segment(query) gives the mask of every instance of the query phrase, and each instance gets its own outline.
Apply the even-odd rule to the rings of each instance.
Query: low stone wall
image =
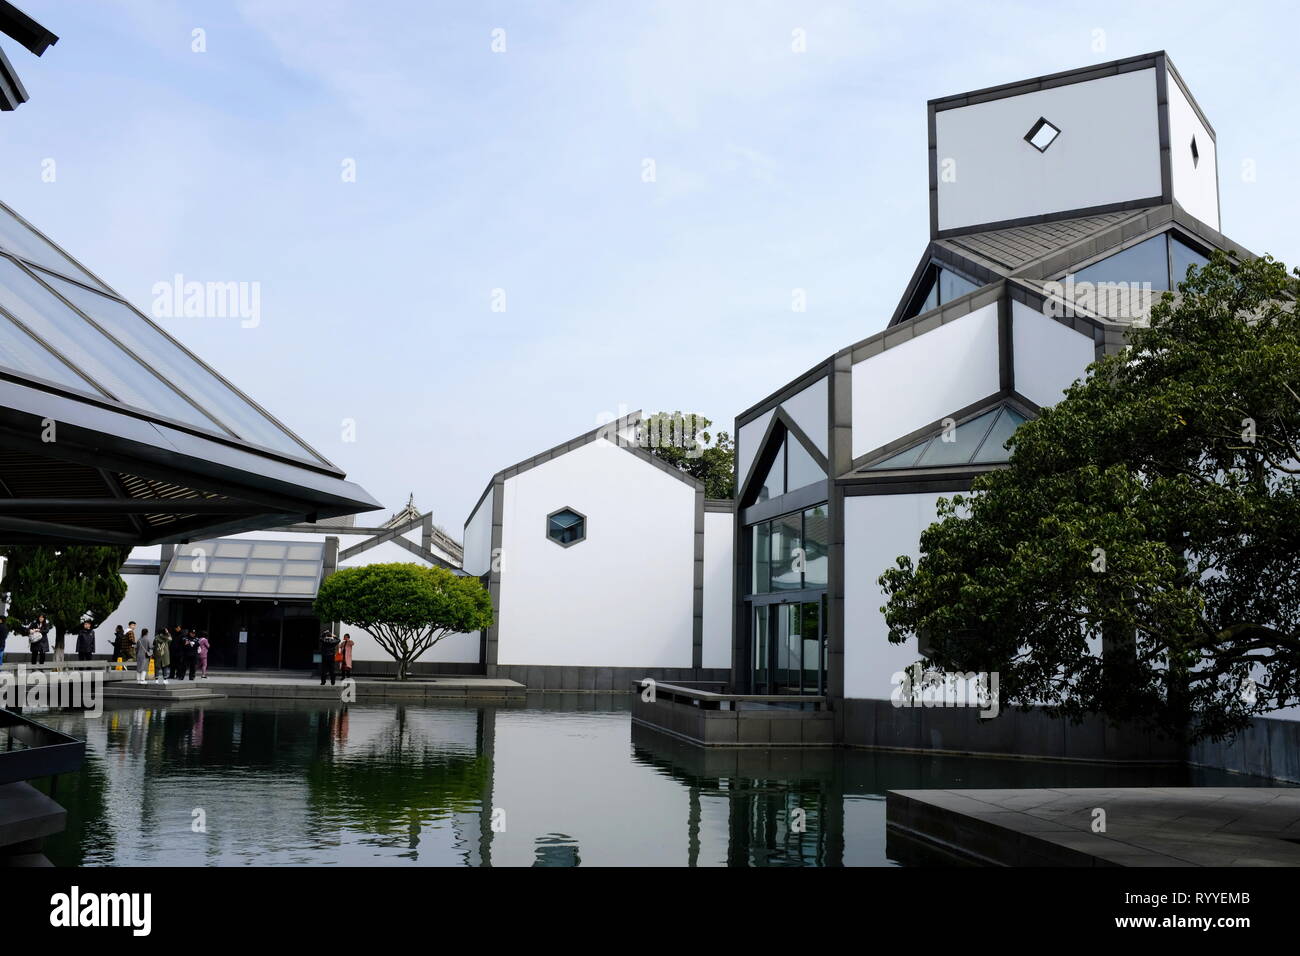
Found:
[[[727,683],[731,669],[688,668],[602,667],[579,667],[544,665],[496,665],[488,676],[510,679],[525,685],[529,691],[560,692],[569,691],[630,693],[634,682],[647,677],[664,683],[681,682],[691,683],[706,682]]]
[[[1190,747],[1187,754],[1187,762],[1192,765],[1269,778],[1292,783],[1300,783],[1300,721],[1273,718],[1257,717],[1249,727],[1229,742],[1203,741]]]
[[[1050,716],[1039,710],[1005,710],[994,719],[980,719],[977,708],[937,707],[895,707],[890,700],[847,699],[838,703],[836,714],[836,738],[846,746],[1103,762],[1182,763],[1185,755],[1176,741],[1142,730],[1111,727],[1104,719],[1096,718],[1077,724]]]
[[[702,708],[662,697],[648,702],[636,693],[632,699],[632,721],[697,745],[711,747],[833,747],[833,715],[828,711],[769,709],[716,710]]]

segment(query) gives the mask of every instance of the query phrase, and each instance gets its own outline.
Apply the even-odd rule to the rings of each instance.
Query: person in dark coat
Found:
[[[336,684],[335,656],[339,643],[339,638],[330,631],[322,631],[320,642],[321,666],[320,682],[323,687],[328,675],[331,685]]]
[[[0,664],[3,664],[5,646],[9,632],[6,618],[0,615]]]
[[[120,624],[115,627],[111,650],[112,658],[115,661],[122,657],[123,651],[124,632],[123,628]]]
[[[46,663],[46,656],[49,652],[50,648],[48,635],[51,628],[50,624],[43,614],[40,614],[35,622],[30,625],[29,634],[29,644],[31,651],[32,663],[42,665]]]
[[[84,620],[76,638],[76,652],[80,661],[89,661],[93,659],[96,645],[96,634],[89,620]]]
[[[181,648],[178,679],[185,680],[187,672],[190,680],[195,680],[199,646],[196,630],[192,628],[185,631],[181,639]]]

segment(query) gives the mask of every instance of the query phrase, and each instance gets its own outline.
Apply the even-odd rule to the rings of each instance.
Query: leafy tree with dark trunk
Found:
[[[1300,324],[1296,311],[1300,281],[1269,256],[1238,263],[1219,255],[1152,308],[1149,323],[1131,329],[1128,349],[1095,362],[1060,402],[1014,433],[1009,467],[975,478],[971,494],[940,501],[939,519],[921,535],[919,562],[903,557],[880,577],[891,642],[922,634],[933,664],[946,670],[999,672],[1001,701],[1023,707],[1038,704],[1073,719],[1099,713],[1192,740],[1232,736],[1258,714],[1300,702]]]
[[[700,414],[676,412],[658,412],[637,423],[639,444],[660,459],[704,484],[706,497],[726,500],[734,497],[735,486],[734,469],[734,442],[727,431],[711,432],[712,422]]]
[[[407,563],[382,563],[338,570],[323,580],[313,608],[320,619],[363,628],[398,662],[397,679],[406,680],[411,665],[426,651],[448,635],[480,630],[490,627],[494,618],[489,595],[477,578],[457,575],[446,569]]]
[[[81,546],[11,545],[0,550],[7,560],[3,588],[11,594],[8,612],[11,627],[26,626],[43,613],[54,627],[56,637],[78,628],[82,619],[88,616],[97,626],[118,608],[127,593],[127,584],[119,573],[130,552],[130,548],[105,546]]]

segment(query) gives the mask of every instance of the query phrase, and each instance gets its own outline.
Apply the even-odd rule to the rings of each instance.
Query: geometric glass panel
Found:
[[[804,511],[803,518],[803,545],[806,557],[806,562],[804,586],[808,588],[827,586],[829,529],[828,509],[825,504]]]
[[[1074,273],[1075,282],[1102,282],[1139,284],[1150,283],[1152,291],[1164,291],[1169,289],[1169,260],[1165,234],[1160,234],[1088,266]]]
[[[751,593],[758,594],[768,593],[770,589],[771,545],[771,527],[769,521],[753,525]]]
[[[168,381],[181,388],[202,407],[244,440],[299,457],[308,456],[308,452],[275,424],[137,312],[121,301],[91,291],[47,273],[41,276],[62,295]]]
[[[209,430],[217,430],[216,424],[186,400],[166,382],[122,350],[117,344],[87,322],[8,258],[0,257],[0,305],[69,363],[123,404],[171,418]]]
[[[1027,420],[1008,406],[1004,406],[1001,410],[1000,414],[972,461],[976,463],[1008,462],[1011,452],[1004,446],[1017,428]]]
[[[978,449],[997,413],[996,409],[943,433],[932,441],[917,463],[917,467],[941,467],[968,463]]]
[[[84,379],[20,327],[0,314],[0,365],[14,372],[25,373],[98,398],[103,398],[107,394]]]
[[[1193,266],[1200,268],[1208,264],[1209,259],[1175,237],[1171,237],[1171,253],[1174,285],[1186,281],[1188,269]]]
[[[802,549],[802,512],[796,513],[772,520],[772,567],[771,586],[773,591],[801,589],[802,585],[802,572],[805,561],[796,549]]]
[[[567,546],[579,542],[585,538],[585,517],[571,509],[562,509],[549,516],[547,520],[547,536],[556,543]]]
[[[787,491],[793,491],[826,479],[826,474],[807,451],[799,440],[792,435],[787,435],[786,449],[787,461]]]
[[[778,448],[768,471],[759,484],[757,501],[762,502],[782,495],[786,492],[785,479],[785,455],[784,442]]]
[[[236,576],[214,575],[208,575],[203,579],[202,590],[208,592],[232,592],[238,589],[240,582],[240,578]]]
[[[101,284],[83,270],[78,267],[65,255],[50,243],[13,217],[8,211],[0,206],[0,247],[5,251],[34,263],[72,277],[91,285],[102,288]]]
[[[869,470],[903,469],[914,467],[922,451],[929,443],[928,439],[869,467]]]
[[[255,558],[273,558],[280,559],[284,558],[287,552],[287,546],[279,543],[263,542],[258,542],[253,545],[251,555]],[[278,565],[277,567],[272,573],[278,573]]]

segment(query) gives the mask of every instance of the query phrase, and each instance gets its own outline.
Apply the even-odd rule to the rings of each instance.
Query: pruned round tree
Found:
[[[971,495],[940,500],[939,519],[921,535],[919,562],[903,557],[880,577],[891,642],[923,635],[933,665],[957,671],[998,671],[1003,704],[1035,705],[1078,720],[1090,713],[1148,725],[1189,740],[1230,736],[1259,714],[1300,703],[1300,281],[1270,257],[1234,263],[1220,254],[1154,307],[1148,325],[1132,328],[1127,349],[1095,362],[1060,402],[1014,433],[1009,466],[975,478]]]
[[[338,570],[323,580],[313,608],[322,620],[342,622],[368,631],[397,663],[397,679],[407,679],[411,665],[433,646],[450,634],[474,632],[491,626],[493,618],[490,596],[477,578],[455,574],[443,568],[406,563],[382,563]]]

